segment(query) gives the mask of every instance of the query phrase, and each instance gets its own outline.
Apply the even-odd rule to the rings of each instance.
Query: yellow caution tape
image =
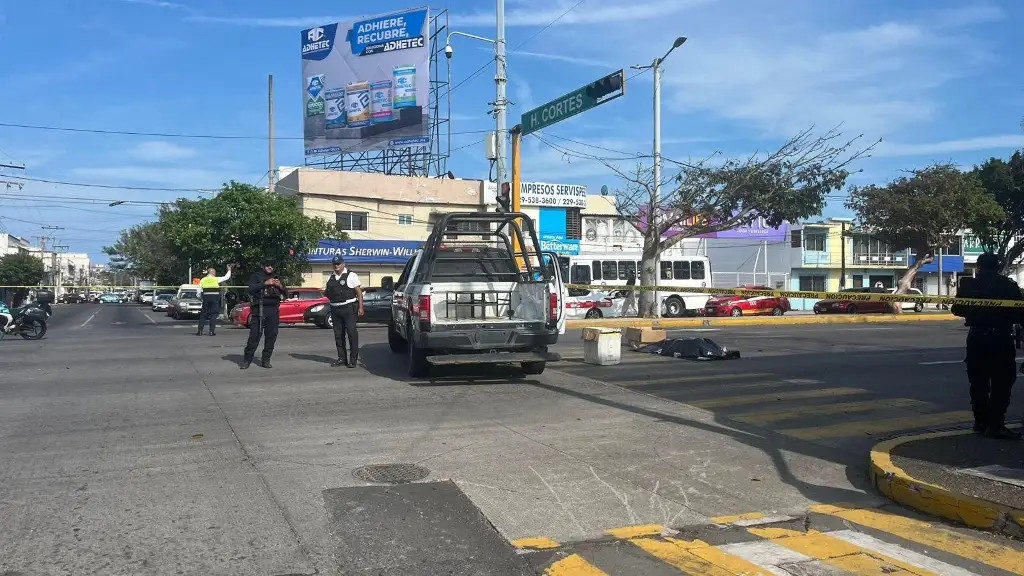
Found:
[[[757,297],[783,297],[794,299],[836,300],[847,302],[876,302],[893,303],[912,302],[931,303],[950,306],[955,305],[972,306],[1024,308],[1024,300],[1005,300],[927,296],[923,295],[853,292],[834,292],[767,290],[732,288],[702,288],[659,286],[622,286],[570,284],[569,288],[610,292],[624,290],[668,292],[679,294],[698,294]]]

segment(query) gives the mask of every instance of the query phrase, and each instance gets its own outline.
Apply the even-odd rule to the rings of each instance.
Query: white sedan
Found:
[[[572,320],[585,319],[615,318],[623,316],[623,310],[627,300],[624,296],[622,291],[609,292],[588,290],[571,290],[565,305],[567,318]]]
[[[901,302],[901,310],[905,311],[912,310],[916,312],[923,312],[925,305],[923,302]],[[910,288],[906,293],[910,295],[923,296],[923,293],[918,288]],[[895,293],[896,289],[894,288],[888,290],[891,293]]]

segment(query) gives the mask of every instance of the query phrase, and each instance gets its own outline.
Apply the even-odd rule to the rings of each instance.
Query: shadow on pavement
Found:
[[[289,353],[289,356],[298,360],[302,360],[320,363],[331,364],[337,359],[335,358],[323,355],[298,353]]]
[[[428,378],[418,379],[409,377],[406,372],[406,355],[392,353],[387,343],[371,343],[360,346],[360,360],[368,372],[376,376],[407,383],[414,386],[494,385],[514,383],[538,383],[533,380],[526,380],[526,376],[519,368],[501,365],[472,366],[474,365],[433,367]]]
[[[530,382],[536,387],[606,406],[653,418],[662,421],[723,435],[760,450],[770,457],[783,482],[795,488],[807,499],[819,502],[837,502],[856,503],[872,496],[871,486],[867,475],[866,462],[859,466],[846,459],[837,460],[837,449],[798,440],[768,431],[731,422],[721,425],[714,425],[621,402],[540,382]],[[792,472],[783,454],[784,451],[797,453],[828,461],[836,462],[847,466],[847,477],[852,485],[868,494],[842,488],[812,484],[798,479]]]

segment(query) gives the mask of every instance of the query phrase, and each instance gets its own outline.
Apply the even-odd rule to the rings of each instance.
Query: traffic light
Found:
[[[503,182],[496,196],[496,199],[498,206],[497,212],[511,212],[512,203],[510,182]]]
[[[624,89],[623,69],[618,71],[590,84],[585,87],[585,93],[587,97],[592,99],[597,100],[616,92]]]

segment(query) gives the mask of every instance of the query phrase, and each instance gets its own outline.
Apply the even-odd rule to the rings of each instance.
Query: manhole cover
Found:
[[[356,469],[353,473],[353,477],[367,482],[378,483],[402,484],[424,479],[430,474],[429,470],[423,467],[412,464],[386,464],[366,466]]]

